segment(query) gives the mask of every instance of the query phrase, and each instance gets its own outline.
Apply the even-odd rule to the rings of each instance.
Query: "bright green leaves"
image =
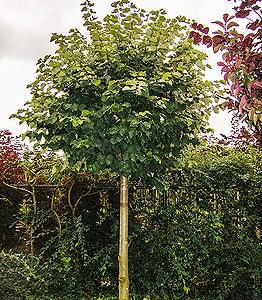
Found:
[[[82,117],[85,117],[91,114],[92,112],[89,110],[83,110],[81,114]]]
[[[72,121],[72,124],[74,128],[75,128],[83,124],[84,122],[84,120],[83,119],[79,119],[78,117],[78,119],[74,118]]]
[[[112,169],[120,174],[147,179],[157,175],[173,164],[181,149],[195,140],[194,134],[206,126],[207,107],[210,103],[210,84],[203,80],[202,72],[204,55],[193,49],[192,43],[186,36],[188,21],[184,18],[168,19],[164,10],[148,12],[138,8],[128,1],[113,2],[113,12],[101,21],[97,21],[91,1],[85,1],[82,6],[86,28],[89,34],[90,40],[76,30],[71,30],[68,36],[53,34],[52,39],[58,46],[57,52],[38,61],[38,77],[30,86],[32,94],[32,100],[25,109],[18,112],[17,117],[31,127],[30,138],[39,140],[47,147],[64,150],[71,164],[77,164],[78,168],[97,172],[107,169]]]
[[[148,94],[148,88],[147,83],[146,83],[144,78],[142,77],[137,77],[137,78],[129,80],[128,79],[125,83],[125,85],[122,89],[122,91],[126,91],[133,92],[138,96],[147,96]],[[141,72],[139,73],[143,73],[145,72]]]

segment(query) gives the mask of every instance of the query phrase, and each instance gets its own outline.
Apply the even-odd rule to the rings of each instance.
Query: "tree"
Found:
[[[224,75],[224,80],[228,86],[226,93],[226,100],[220,105],[223,109],[227,108],[239,115],[241,119],[247,122],[254,134],[250,135],[242,131],[239,137],[255,137],[261,145],[262,139],[262,112],[261,89],[262,91],[261,66],[262,57],[261,48],[261,26],[262,22],[261,15],[261,9],[259,5],[260,0],[233,0],[239,4],[234,8],[235,12],[230,16],[227,12],[223,16],[223,20],[212,22],[218,25],[220,29],[214,32],[213,35],[208,35],[209,28],[197,23],[192,24],[193,30],[190,34],[196,44],[201,42],[208,47],[212,47],[215,53],[219,51],[223,53],[222,60],[217,64],[222,67],[221,71]],[[239,17],[246,23],[246,29],[244,34],[237,30]]]
[[[68,161],[80,170],[87,170],[96,173],[109,169],[121,175],[120,225],[119,286],[120,299],[128,299],[128,286],[127,253],[128,249],[127,230],[128,215],[127,188],[129,178],[141,178],[144,182],[153,184],[158,188],[162,186],[157,178],[160,173],[173,165],[181,150],[188,144],[197,142],[197,133],[206,127],[212,101],[211,97],[213,88],[211,83],[203,80],[203,72],[206,66],[203,62],[206,55],[193,48],[192,40],[188,38],[189,21],[183,17],[168,19],[164,10],[147,12],[138,8],[127,0],[123,0],[112,3],[113,11],[101,21],[97,20],[92,2],[86,0],[82,5],[84,25],[88,32],[88,38],[75,29],[70,31],[69,35],[53,34],[51,40],[59,46],[54,55],[48,55],[38,61],[37,78],[29,87],[33,97],[15,116],[22,122],[26,122],[31,129],[24,134],[33,141],[38,141],[42,146],[56,150],[62,149],[67,155]]]

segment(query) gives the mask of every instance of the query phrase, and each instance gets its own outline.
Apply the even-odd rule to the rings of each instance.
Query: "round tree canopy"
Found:
[[[105,169],[111,169],[125,176],[131,175],[143,178],[147,178],[173,164],[181,149],[187,145],[196,141],[196,134],[206,127],[212,101],[212,84],[203,79],[205,54],[193,48],[192,41],[188,38],[189,22],[185,17],[168,19],[164,10],[148,12],[125,0],[112,3],[113,11],[101,21],[97,20],[92,3],[86,0],[82,5],[84,25],[88,33],[87,37],[74,28],[68,35],[53,34],[51,41],[59,45],[55,55],[48,55],[38,61],[37,78],[30,86],[32,95],[31,101],[27,102],[25,108],[18,111],[16,117],[30,126],[30,130],[25,134],[32,140],[37,140],[44,146],[56,150],[62,149],[68,156],[69,162],[79,164],[79,168],[87,169],[92,172],[98,172]]]

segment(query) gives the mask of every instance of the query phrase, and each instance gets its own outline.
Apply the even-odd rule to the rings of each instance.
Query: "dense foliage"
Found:
[[[132,175],[143,178],[155,176],[174,163],[174,159],[185,145],[196,142],[196,134],[206,127],[213,95],[213,83],[203,80],[203,73],[206,67],[204,61],[206,55],[194,49],[193,44],[187,33],[190,28],[189,21],[184,17],[168,19],[164,10],[147,12],[126,0],[113,2],[113,11],[101,21],[97,20],[91,1],[85,1],[82,5],[85,28],[88,32],[88,38],[76,30],[71,30],[69,35],[53,34],[52,41],[59,45],[55,55],[48,55],[38,61],[37,78],[30,86],[32,98],[23,109],[19,110],[16,117],[30,126],[30,130],[25,134],[32,140],[36,140],[55,150],[62,149],[68,156],[68,162],[79,164],[79,169],[86,169],[94,173],[108,168],[124,176]]]
[[[261,152],[253,148],[227,148],[215,146],[189,148],[179,160],[178,155],[185,146],[196,141],[196,133],[205,128],[211,102],[212,84],[203,80],[205,54],[194,49],[189,34],[189,21],[182,17],[168,19],[163,10],[146,12],[126,0],[113,2],[113,12],[101,22],[97,20],[90,1],[83,2],[84,21],[89,36],[85,37],[78,30],[71,30],[68,36],[54,34],[52,39],[58,46],[56,53],[39,60],[36,80],[31,84],[32,100],[15,115],[31,127],[26,135],[46,148],[56,150],[63,149],[67,157],[56,155],[52,152],[26,152],[23,160],[13,155],[13,148],[1,148],[5,158],[0,167],[12,170],[8,167],[15,157],[20,174],[8,170],[9,181],[2,180],[0,187],[1,202],[8,203],[4,210],[8,218],[1,220],[3,242],[1,244],[0,265],[1,297],[7,299],[53,299],[57,300],[96,299],[116,299],[118,280],[117,256],[118,244],[119,194],[116,183],[121,175],[134,175],[130,184],[130,235],[129,239],[130,259],[130,288],[132,299],[168,300],[172,299],[205,300],[257,299],[261,298],[261,160]],[[162,193],[137,178],[152,179],[158,178],[165,183]],[[246,88],[255,95],[259,85],[254,79]],[[206,33],[207,29],[196,24],[196,29]],[[238,108],[244,112],[248,106],[239,104]],[[230,17],[225,15],[224,20],[226,24]],[[178,163],[174,168],[175,157]]]
[[[20,170],[18,164],[21,158],[20,152],[21,148],[21,144],[18,139],[14,138],[9,130],[0,130],[0,182],[6,181],[10,181],[14,182],[17,181],[20,173]]]
[[[165,179],[169,187],[164,193],[146,187],[134,182],[130,190],[130,279],[131,299],[194,299],[222,300],[259,299],[261,294],[261,181],[262,175],[261,152],[253,148],[236,149],[214,146],[191,148],[185,153],[178,168],[166,175]],[[78,175],[67,171],[60,173],[61,177],[53,181],[54,187],[40,185],[35,186],[37,194],[37,212],[33,220],[34,204],[25,193],[20,195],[21,199],[17,222],[20,239],[20,249],[31,244],[31,238],[25,229],[34,224],[33,237],[34,259],[21,254],[2,252],[0,261],[1,293],[8,299],[51,299],[95,299],[99,296],[103,299],[114,299],[117,294],[118,269],[116,265],[118,232],[118,191],[115,183],[117,179],[106,174],[98,180],[89,174]],[[42,177],[42,183],[51,181]],[[50,157],[48,167],[53,168]],[[46,176],[53,176],[51,172],[46,172]],[[56,158],[54,164],[58,167]]]
[[[18,191],[12,191],[7,187],[2,185],[9,183],[18,183],[21,178],[20,178],[22,171],[19,165],[21,161],[21,144],[20,140],[14,137],[9,130],[0,130],[0,183],[1,187],[0,192],[0,203],[1,207],[0,214],[1,223],[0,232],[0,247],[12,246],[16,239],[16,235],[14,226],[11,231],[8,227],[16,222],[15,214],[21,195]]]
[[[262,23],[261,7],[259,5],[260,0],[233,0],[236,4],[233,16],[226,13],[223,16],[223,20],[213,22],[219,26],[219,29],[211,35],[209,33],[209,28],[197,23],[192,23],[193,30],[190,34],[195,43],[202,43],[208,47],[213,47],[214,52],[222,51],[222,60],[217,64],[222,67],[221,71],[228,88],[226,92],[226,100],[221,105],[222,108],[227,108],[238,113],[241,119],[247,122],[254,134],[253,136],[243,129],[242,132],[238,132],[239,137],[250,138],[255,137],[261,145],[262,127],[262,107],[261,96],[262,90],[261,67],[262,55],[261,51]],[[241,25],[246,25],[245,30],[237,28]]]

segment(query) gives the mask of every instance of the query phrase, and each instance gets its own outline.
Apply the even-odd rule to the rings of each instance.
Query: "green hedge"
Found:
[[[241,150],[213,147],[192,149],[182,159],[179,167],[165,177],[170,189],[161,193],[155,190],[143,188],[130,191],[130,281],[131,299],[172,300],[256,300],[261,298],[261,272],[262,268],[261,249],[261,215],[262,183],[261,151],[253,149]],[[75,221],[66,208],[61,212],[62,228],[58,235],[53,221],[54,215],[47,209],[38,209],[35,235],[34,238],[40,247],[35,257],[3,251],[0,258],[1,283],[0,297],[6,300],[21,299],[60,299],[67,300],[92,299],[116,299],[118,286],[118,210],[117,205],[118,193],[112,191],[94,198],[83,198],[76,212]],[[38,231],[43,227],[45,231]]]

